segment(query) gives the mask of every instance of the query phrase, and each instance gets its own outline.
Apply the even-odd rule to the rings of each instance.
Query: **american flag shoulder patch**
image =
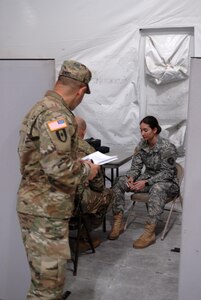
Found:
[[[59,119],[52,121],[48,122],[48,126],[50,130],[50,131],[54,131],[62,129],[67,127],[67,125],[64,119]]]

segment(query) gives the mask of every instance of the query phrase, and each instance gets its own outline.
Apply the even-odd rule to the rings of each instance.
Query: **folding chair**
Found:
[[[146,207],[148,211],[148,206],[149,194],[147,193],[136,193],[131,195],[131,199],[133,202],[132,206],[128,214],[128,216],[126,222],[124,226],[124,230],[126,230],[128,226],[130,217],[133,210],[136,202],[142,202],[146,204]],[[182,203],[183,201],[181,193],[179,195],[173,198],[171,198],[167,199],[166,204],[172,202],[171,205],[166,222],[165,221],[165,226],[162,233],[161,240],[164,240],[165,236],[168,231],[167,229],[169,225],[170,220],[175,204],[178,198],[180,200],[181,206],[182,208]],[[178,180],[180,188],[183,178],[184,174],[184,170],[182,166],[178,163],[176,163],[177,175]],[[132,222],[133,221],[129,222],[132,223]]]
[[[80,196],[78,200],[77,198],[77,203],[75,211],[74,216],[70,218],[69,225],[69,231],[75,231],[77,232],[76,236],[69,236],[69,238],[71,238],[75,239],[75,246],[74,255],[72,259],[74,267],[73,271],[73,275],[76,276],[77,275],[77,271],[79,254],[79,248],[81,232],[81,229],[84,228],[86,232],[88,241],[91,249],[92,253],[95,253],[95,250],[92,241],[90,233],[88,229],[87,224],[85,219],[85,215],[82,208],[81,202],[81,198]]]

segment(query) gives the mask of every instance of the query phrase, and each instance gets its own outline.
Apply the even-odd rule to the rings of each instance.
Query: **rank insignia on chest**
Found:
[[[54,131],[62,129],[67,127],[67,125],[64,119],[59,119],[57,120],[56,120],[48,122],[48,126],[50,130],[50,131]]]

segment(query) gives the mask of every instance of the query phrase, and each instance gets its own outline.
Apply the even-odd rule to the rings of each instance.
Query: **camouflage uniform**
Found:
[[[157,223],[164,208],[164,206],[168,197],[177,195],[179,192],[179,188],[176,175],[176,166],[177,152],[175,146],[165,139],[158,136],[158,140],[154,148],[149,148],[146,141],[142,140],[136,148],[133,156],[130,170],[126,174],[125,176],[120,176],[114,186],[113,189],[115,193],[115,199],[113,209],[114,214],[120,212],[124,212],[125,206],[125,200],[124,196],[125,192],[133,192],[127,187],[128,176],[132,176],[134,181],[141,180],[148,180],[148,185],[142,190],[137,192],[149,192],[148,215],[148,223]],[[145,170],[142,168],[145,167]]]
[[[87,181],[79,185],[78,184],[77,197],[81,197],[83,210],[89,216],[86,220],[88,224],[89,230],[92,230],[100,226],[106,213],[110,210],[113,200],[113,191],[108,188],[104,188],[104,178],[103,173],[101,170],[94,178],[93,180]],[[89,143],[82,139],[78,137],[78,147],[79,157],[81,158],[94,152],[95,150]]]
[[[77,185],[88,178],[90,171],[90,167],[84,164],[78,159],[77,154],[78,141],[77,138],[77,125],[73,115],[60,95],[53,91],[48,91],[43,99],[34,106],[24,119],[22,125],[20,132],[20,140],[18,150],[20,161],[20,168],[22,177],[18,192],[18,198],[17,209],[21,226],[22,234],[31,271],[31,285],[27,299],[61,299],[62,290],[65,277],[65,267],[66,261],[70,256],[70,251],[68,241],[68,221],[72,214],[74,207],[74,201]]]

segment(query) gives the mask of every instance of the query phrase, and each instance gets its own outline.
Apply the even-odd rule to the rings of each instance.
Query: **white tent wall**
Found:
[[[145,112],[152,112],[152,106],[147,106],[147,96],[151,104],[157,103],[157,95],[141,77],[143,68],[141,50],[141,36],[140,29],[147,28],[194,28],[193,46],[194,56],[201,57],[201,0],[195,0],[170,0],[166,1],[156,0],[144,0],[140,1],[134,0],[103,0],[99,1],[85,0],[42,0],[0,0],[0,59],[19,58],[54,58],[56,63],[56,76],[64,59],[73,59],[81,61],[91,69],[93,76],[90,85],[92,95],[86,95],[82,104],[75,110],[75,114],[81,114],[88,122],[87,136],[101,139],[103,145],[113,146],[117,144],[121,144],[133,147],[137,142],[140,136],[138,127],[139,121]],[[164,87],[160,87],[160,93],[166,93],[172,111],[179,105],[179,121],[185,121],[187,114],[186,108],[188,96],[188,79],[179,84],[184,87],[177,89],[179,99],[186,99],[184,106],[180,101],[175,103],[175,90]],[[166,114],[170,126],[175,124],[175,120],[168,117],[173,115]],[[170,137],[180,145],[183,141],[183,131],[181,143],[174,135]],[[160,109],[157,115],[160,121],[161,112],[166,113]],[[145,94],[145,99],[141,93],[142,89]]]
[[[143,104],[139,94],[139,71],[141,67],[139,58],[140,28],[189,27],[195,27],[195,56],[201,55],[201,21],[200,16],[201,4],[199,0],[176,1],[170,0],[163,3],[159,0],[148,1],[124,0],[94,1],[90,0],[80,1],[62,0],[58,2],[54,0],[33,1],[29,0],[1,0],[0,21],[1,28],[0,37],[1,44],[0,53],[1,58],[42,58],[55,57],[57,70],[64,59],[74,59],[82,61],[92,70],[93,76],[90,86],[92,94],[86,96],[82,104],[76,109],[75,113],[84,116],[88,123],[87,137],[101,138],[103,145],[125,144],[134,146],[139,138],[138,124],[140,117],[140,108]],[[174,92],[167,97],[174,97]]]

